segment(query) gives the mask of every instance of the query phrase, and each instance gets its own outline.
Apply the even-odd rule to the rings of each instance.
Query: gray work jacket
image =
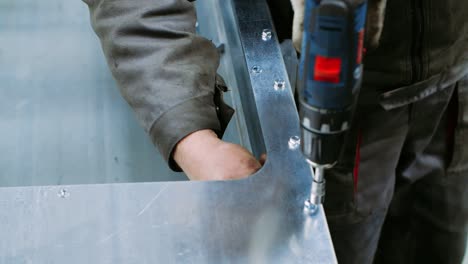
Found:
[[[215,75],[219,62],[219,55],[214,45],[208,40],[195,34],[196,15],[193,3],[186,0],[87,0],[91,15],[92,27],[99,37],[109,66],[122,95],[134,110],[138,119],[172,169],[179,169],[170,157],[177,142],[190,133],[203,129],[211,129],[221,136],[233,112],[222,100],[223,82]]]

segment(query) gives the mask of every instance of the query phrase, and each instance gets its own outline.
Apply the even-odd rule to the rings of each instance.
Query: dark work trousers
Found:
[[[340,264],[352,263],[357,264],[378,263],[405,264],[422,263],[461,264],[466,248],[468,209],[468,78],[464,78],[454,85],[444,89],[415,103],[387,111],[375,102],[370,104],[365,103],[365,91],[360,101],[353,126],[345,144],[345,153],[335,168],[326,172],[327,188],[325,208],[330,229],[338,260]]]

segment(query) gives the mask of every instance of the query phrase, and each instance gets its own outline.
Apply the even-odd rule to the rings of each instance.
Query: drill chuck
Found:
[[[300,108],[299,113],[301,125],[302,147],[302,151],[306,159],[316,167],[320,166],[328,168],[334,165],[337,161],[342,151],[342,147],[344,143],[344,134],[349,129],[352,112],[351,108],[345,109],[341,111],[320,109],[312,107],[303,100],[300,100]]]
[[[324,168],[322,167],[317,167],[313,173],[313,175],[314,175],[311,187],[310,202],[313,204],[321,204],[324,202],[325,196],[325,185],[324,172]],[[311,169],[313,168],[312,166]]]

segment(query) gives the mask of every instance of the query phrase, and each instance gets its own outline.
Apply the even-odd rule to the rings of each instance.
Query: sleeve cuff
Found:
[[[205,129],[212,129],[220,138],[224,132],[217,115],[216,108],[213,101],[213,96],[211,93],[210,95],[202,96],[190,99],[179,104],[169,110],[153,123],[149,133],[152,140],[155,145],[159,150],[171,169],[175,171],[181,171],[181,169],[173,159],[172,154],[176,144],[186,136],[194,132]]]

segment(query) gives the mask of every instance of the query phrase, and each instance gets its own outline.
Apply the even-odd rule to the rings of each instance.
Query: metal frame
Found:
[[[235,263],[337,263],[324,214],[321,208],[313,215],[303,211],[304,201],[308,198],[311,180],[309,169],[298,148],[299,122],[280,49],[265,1],[233,0],[227,3],[223,0],[205,0],[205,4],[214,8],[221,7],[234,16],[223,21],[223,28],[237,29],[244,60],[236,72],[236,76],[249,73],[248,86],[239,92],[243,107],[254,106],[256,115],[246,117],[251,143],[261,141],[260,145],[251,145],[255,153],[266,151],[269,158],[263,168],[256,174],[245,180],[221,182],[171,182],[0,188],[0,263]],[[228,52],[234,52],[234,48],[228,47]]]

